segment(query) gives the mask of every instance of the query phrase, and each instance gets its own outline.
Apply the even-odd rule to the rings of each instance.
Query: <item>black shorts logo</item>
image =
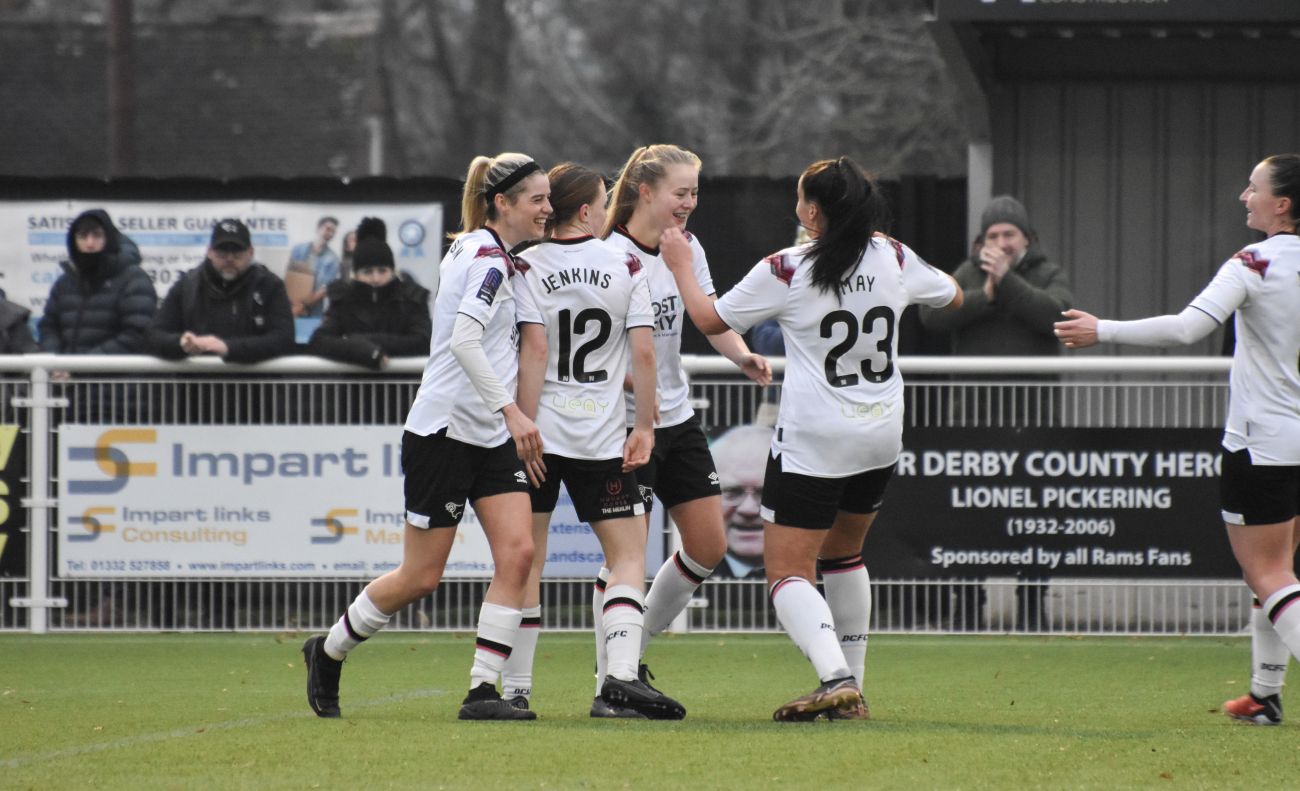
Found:
[[[453,502],[447,502],[445,505],[445,509],[453,519],[459,519],[460,517],[464,506]]]
[[[621,494],[623,490],[623,482],[619,479],[607,479],[605,486],[606,493],[612,496],[617,496]]]

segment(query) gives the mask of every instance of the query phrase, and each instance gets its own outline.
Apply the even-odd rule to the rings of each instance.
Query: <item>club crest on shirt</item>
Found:
[[[498,291],[504,279],[500,270],[492,269],[487,272],[481,285],[477,293],[477,298],[490,306],[493,302]]]

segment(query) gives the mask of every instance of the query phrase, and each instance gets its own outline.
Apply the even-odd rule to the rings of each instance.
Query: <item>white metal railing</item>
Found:
[[[1081,356],[1054,357],[970,357],[922,356],[900,357],[897,362],[902,374],[1152,374],[1224,374],[1230,369],[1231,359],[1224,357],[1159,356],[1124,357]],[[0,372],[25,373],[38,369],[84,373],[151,375],[166,374],[208,374],[219,376],[234,374],[312,375],[376,373],[361,367],[342,364],[307,355],[294,355],[254,364],[229,364],[211,356],[174,361],[136,355],[73,356],[46,354],[21,355],[0,355]],[[683,365],[691,375],[734,374],[736,369],[727,359],[714,355],[683,355]],[[425,357],[395,358],[379,375],[420,374],[424,369]],[[771,358],[772,368],[779,373],[784,370],[784,358]]]
[[[0,423],[18,423],[27,439],[27,577],[0,579],[0,630],[236,629],[241,630],[324,629],[335,619],[365,581],[330,579],[62,579],[54,572],[52,539],[58,530],[54,444],[58,426],[81,409],[99,408],[94,422],[141,423],[156,422],[332,425],[367,410],[365,421],[399,427],[425,364],[424,358],[397,359],[381,373],[301,355],[250,365],[228,365],[210,357],[176,362],[138,356],[65,356],[39,354],[1,357]],[[1066,356],[1058,358],[903,357],[897,363],[909,381],[906,393],[909,421],[921,426],[1030,425],[1044,427],[1221,426],[1226,409],[1227,358]],[[873,628],[882,631],[1011,631],[1027,628],[1073,633],[1237,633],[1249,618],[1249,593],[1236,580],[1052,580],[1048,583],[1007,580],[893,580],[876,575]],[[684,361],[706,424],[729,425],[751,421],[763,400],[779,394],[779,382],[770,389],[754,387],[720,356],[687,356]],[[765,631],[776,627],[762,580],[708,582],[684,624],[691,629]],[[471,629],[485,580],[447,580],[438,593],[398,614],[396,629]],[[546,628],[590,629],[589,580],[563,579],[546,581]],[[1041,623],[1024,628],[1006,613],[1015,586],[1048,586]],[[968,616],[977,591],[983,616],[976,627]],[[1027,398],[1043,404],[1027,418],[1019,405]],[[1053,381],[1023,381],[1032,375],[1052,375]],[[778,375],[785,360],[771,360]]]

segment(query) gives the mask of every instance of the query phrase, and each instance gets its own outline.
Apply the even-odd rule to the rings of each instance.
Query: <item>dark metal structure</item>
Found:
[[[1267,154],[1300,150],[1300,2],[1279,0],[934,0],[931,29],[952,71],[967,92],[972,135],[969,163],[969,227],[972,236],[982,207],[991,194],[1010,193],[1023,199],[1047,251],[1071,269],[1078,305],[1101,314],[1129,318],[1180,309],[1236,249],[1254,239],[1237,198],[1253,165]],[[1211,339],[1200,350],[1218,350]]]

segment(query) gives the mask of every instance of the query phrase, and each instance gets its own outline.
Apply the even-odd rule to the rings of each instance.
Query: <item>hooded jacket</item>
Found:
[[[365,366],[378,370],[384,357],[423,356],[429,353],[431,322],[428,303],[429,291],[403,276],[395,278],[385,285],[377,288],[356,280],[334,282],[328,287],[329,306],[320,325],[313,334],[308,345],[308,351],[328,359]]]
[[[69,227],[67,237],[69,260],[61,263],[63,273],[52,287],[38,326],[41,351],[68,354],[129,354],[143,352],[147,332],[157,308],[157,294],[151,278],[139,265],[141,258],[137,246],[117,229],[105,211],[94,209],[82,213]],[[106,242],[103,251],[94,255],[77,252],[73,230],[86,217],[94,217],[105,229]]]
[[[1059,354],[1060,345],[1053,332],[1053,324],[1060,319],[1060,313],[1071,306],[1073,298],[1065,271],[1031,246],[1019,262],[1011,267],[997,287],[995,300],[989,300],[983,289],[986,276],[975,259],[967,259],[952,275],[964,293],[962,306],[955,310],[920,307],[920,319],[927,330],[952,332],[953,353],[958,355],[1035,356]]]
[[[234,280],[225,282],[210,261],[205,259],[203,263],[187,272],[172,287],[164,299],[149,335],[150,351],[167,360],[187,357],[180,345],[180,336],[187,331],[200,335],[213,335],[223,340],[229,348],[224,360],[234,363],[253,363],[293,353],[295,346],[295,329],[290,303],[282,280],[262,265],[254,262]]]
[[[38,346],[32,334],[29,323],[30,311],[18,304],[8,301],[4,291],[0,289],[0,354],[20,354],[38,351]]]

